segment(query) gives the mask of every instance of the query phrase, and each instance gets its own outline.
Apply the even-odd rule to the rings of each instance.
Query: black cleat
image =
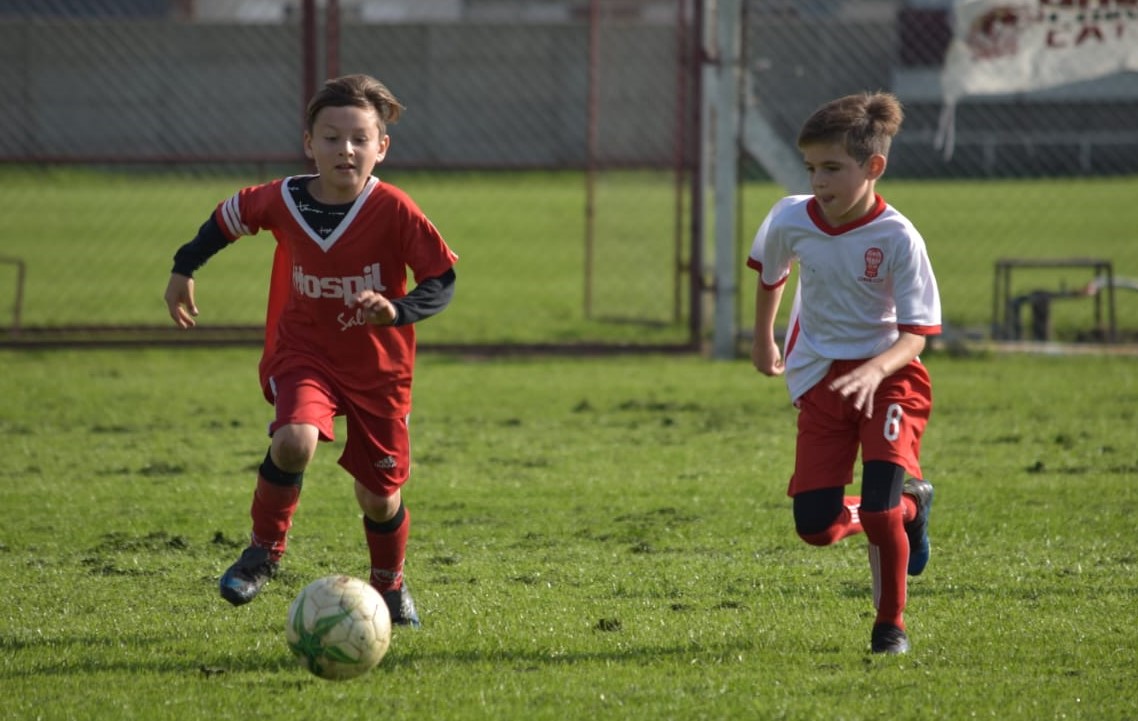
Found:
[[[905,631],[898,627],[888,623],[880,623],[873,627],[871,638],[871,652],[877,654],[904,654],[910,650],[909,640]]]
[[[408,626],[414,628],[419,628],[421,624],[413,600],[405,581],[400,588],[383,592],[381,594],[389,609],[392,625]]]
[[[225,573],[220,579],[219,585],[221,596],[235,606],[243,605],[251,601],[268,581],[277,574],[279,563],[271,558],[269,550],[253,546],[244,549],[241,556]]]
[[[920,575],[924,570],[930,558],[931,548],[928,532],[929,517],[934,497],[934,489],[930,483],[921,479],[909,479],[904,482],[903,492],[913,497],[916,503],[917,513],[915,519],[904,526],[909,540],[910,554],[907,570],[908,574],[912,576]]]

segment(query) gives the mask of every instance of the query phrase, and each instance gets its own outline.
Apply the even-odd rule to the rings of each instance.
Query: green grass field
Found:
[[[335,466],[338,442],[323,447],[309,473],[283,574],[253,603],[235,610],[217,596],[216,579],[245,543],[254,470],[265,453],[268,411],[255,385],[256,350],[0,352],[0,582],[8,592],[0,614],[0,718],[5,719],[506,719],[1133,719],[1138,708],[1138,564],[1134,520],[1138,507],[1138,378],[1132,357],[928,357],[937,400],[922,456],[938,491],[930,568],[911,584],[908,621],[914,649],[908,656],[883,658],[867,654],[872,611],[863,537],[824,549],[808,547],[794,536],[785,485],[792,459],[794,417],[781,381],[758,377],[745,362],[712,362],[693,356],[483,360],[427,354],[420,359],[412,429],[415,469],[405,495],[414,520],[407,569],[425,623],[421,631],[396,630],[390,653],[374,672],[337,685],[311,677],[292,660],[282,638],[287,603],[310,579],[329,573],[365,574],[366,552],[349,479]]]
[[[563,343],[580,342],[678,343],[687,341],[688,280],[676,274],[675,186],[669,173],[603,173],[596,186],[596,236],[591,254],[585,248],[585,181],[580,173],[423,173],[393,171],[382,176],[410,192],[460,254],[458,295],[452,309],[421,330],[424,343]],[[24,259],[28,272],[22,319],[26,326],[95,325],[169,325],[162,297],[175,249],[190,238],[216,205],[242,186],[274,178],[275,173],[235,175],[4,169],[0,178],[12,202],[0,221],[1,257]],[[992,315],[993,264],[1000,257],[1102,257],[1113,261],[1116,276],[1138,281],[1132,178],[1001,181],[883,181],[879,188],[885,198],[912,218],[927,240],[941,289],[945,320],[955,328],[987,333]],[[272,238],[266,234],[240,240],[198,273],[197,292],[203,326],[262,323]],[[738,249],[740,326],[750,327],[755,277],[742,267],[753,233],[782,190],[770,183],[749,183],[741,188]],[[1014,292],[1076,290],[1091,280],[1088,269],[1021,271],[1013,278]],[[1068,340],[1094,329],[1092,305],[1088,299],[1057,300],[1051,308],[1055,337]],[[10,325],[15,295],[16,266],[0,264],[0,328]],[[1118,326],[1132,338],[1138,330],[1138,292],[1119,290]],[[706,259],[709,281],[714,257],[709,225]],[[688,240],[682,240],[681,260],[688,258]],[[686,217],[679,224],[686,238]]]

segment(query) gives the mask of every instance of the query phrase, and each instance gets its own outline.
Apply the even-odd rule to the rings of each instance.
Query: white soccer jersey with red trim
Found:
[[[901,330],[920,335],[938,335],[942,324],[939,292],[923,238],[909,220],[877,196],[874,210],[856,222],[836,228],[828,226],[812,195],[789,196],[776,203],[758,230],[748,260],[748,266],[759,271],[761,284],[768,289],[786,282],[794,262],[798,262],[799,276],[784,349],[786,379],[792,400],[796,400],[824,377],[832,360],[868,359],[881,353],[895,343]]]
[[[318,368],[375,414],[387,417],[404,417],[410,410],[415,341],[414,326],[382,327],[367,323],[361,310],[348,305],[353,294],[370,288],[393,300],[407,294],[408,267],[417,280],[443,275],[458,260],[436,229],[404,192],[373,177],[335,230],[325,238],[309,228],[287,187],[289,177],[241,190],[217,207],[215,218],[230,241],[265,230],[271,231],[277,242],[268,303],[265,352],[261,363],[261,383],[287,369],[303,365]]]

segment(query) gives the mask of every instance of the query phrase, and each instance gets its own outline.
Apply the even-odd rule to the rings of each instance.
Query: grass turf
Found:
[[[268,444],[263,431],[269,412],[255,385],[255,350],[0,352],[0,488],[0,578],[8,592],[0,619],[4,719],[392,718],[450,718],[1126,719],[1138,704],[1138,633],[1131,619],[1138,582],[1134,537],[1138,388],[1132,359],[1116,357],[928,357],[937,401],[922,457],[938,492],[930,569],[911,583],[908,619],[914,651],[896,659],[867,654],[872,613],[863,537],[821,550],[804,545],[793,533],[785,485],[792,460],[794,417],[781,382],[757,376],[745,362],[712,362],[694,357],[478,360],[429,354],[421,358],[412,426],[415,471],[405,493],[414,524],[407,570],[425,623],[418,633],[397,628],[390,654],[373,673],[339,685],[312,678],[292,660],[282,638],[286,605],[307,582],[329,572],[366,573],[366,551],[349,481],[335,463],[340,441],[323,446],[310,470],[283,572],[252,605],[234,609],[217,597],[216,579],[244,546],[253,474]]]
[[[597,182],[593,248],[586,250],[585,181],[580,173],[458,173],[384,172],[381,177],[409,191],[460,255],[457,298],[446,313],[420,328],[425,343],[562,343],[579,342],[681,343],[687,341],[688,281],[678,266],[690,258],[687,218],[676,218],[674,178],[667,172],[603,173]],[[2,222],[5,241],[2,257],[22,259],[28,268],[22,320],[26,326],[170,325],[162,297],[175,249],[190,239],[217,203],[243,186],[275,177],[214,173],[103,172],[76,170],[26,170],[7,168],[0,175],[11,202]],[[1138,246],[1133,241],[1134,214],[1120,211],[1131,206],[1134,178],[1000,181],[883,181],[879,188],[884,197],[913,220],[926,239],[939,281],[946,323],[955,328],[987,333],[991,322],[994,262],[1000,257],[1100,257],[1113,260],[1115,276],[1138,282]],[[197,273],[197,297],[203,326],[262,323],[273,239],[266,233],[240,240]],[[773,184],[755,182],[741,186],[737,250],[740,327],[751,325],[755,274],[742,268],[753,234],[781,190]],[[1019,270],[1012,279],[1014,297],[1038,290],[1075,291],[1092,279],[1087,268]],[[1096,331],[1092,304],[1087,298],[1063,297],[1050,304],[1054,337],[1068,340]],[[16,295],[16,266],[0,264],[0,324],[9,324]],[[1118,326],[1132,339],[1138,326],[1138,294],[1118,289]],[[708,281],[714,262],[714,244],[709,237],[703,254]]]

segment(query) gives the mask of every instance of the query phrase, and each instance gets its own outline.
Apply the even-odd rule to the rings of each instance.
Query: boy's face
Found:
[[[810,178],[813,193],[828,223],[835,228],[857,220],[874,208],[875,181],[881,176],[885,166],[885,158],[880,155],[873,155],[864,163],[859,164],[846,150],[842,143],[816,143],[801,147],[805,166]]]
[[[389,143],[389,136],[380,132],[377,112],[371,107],[325,107],[316,115],[311,132],[306,132],[304,139],[305,155],[314,161],[319,177],[310,188],[317,200],[331,204],[351,202],[359,195],[375,167],[385,156]]]

